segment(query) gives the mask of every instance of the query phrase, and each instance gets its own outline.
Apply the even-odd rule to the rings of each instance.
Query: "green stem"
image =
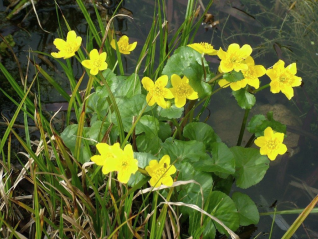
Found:
[[[250,110],[251,109],[246,109],[245,112],[241,127],[239,136],[237,144],[237,146],[240,146],[243,138],[244,133],[247,120]]]
[[[209,84],[213,83],[214,81],[218,79],[222,76],[223,76],[223,73],[220,73],[218,74],[212,78],[212,79],[207,82]]]
[[[119,131],[120,141],[123,146],[124,142],[124,129],[120,113],[114,96],[106,80],[102,74],[100,72],[99,74],[101,79],[104,84],[108,93],[109,97],[114,109],[118,125]]]
[[[130,136],[133,132],[134,128],[135,130],[136,125],[140,119],[148,105],[146,104],[143,108],[141,112],[138,116],[138,118],[137,118],[132,126],[129,131],[124,140],[123,142],[122,140],[121,148],[122,146],[122,149],[125,144],[125,142],[127,142]]]
[[[247,148],[251,146],[254,141],[255,137],[256,139],[255,134],[253,134],[248,141],[245,146],[245,148]]]
[[[271,84],[267,84],[257,89],[252,92],[254,94],[264,89],[269,87],[270,85]]]

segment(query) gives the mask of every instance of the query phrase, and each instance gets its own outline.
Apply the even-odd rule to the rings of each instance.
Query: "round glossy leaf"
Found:
[[[234,201],[239,214],[240,220],[240,225],[243,226],[247,226],[251,224],[256,224],[258,223],[260,218],[258,210],[255,204],[251,198],[247,195],[240,192],[234,192],[232,196],[232,200]]]
[[[236,180],[236,185],[241,188],[247,188],[256,184],[262,180],[266,172],[269,167],[269,159],[265,156],[260,155],[259,150],[252,148],[236,147],[230,148],[233,153],[235,158],[236,168],[235,176]]]

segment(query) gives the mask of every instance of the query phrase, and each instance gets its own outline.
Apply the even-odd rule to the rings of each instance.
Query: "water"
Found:
[[[216,28],[206,30],[202,25],[195,38],[195,42],[212,42],[217,50],[220,46],[224,49],[230,44],[235,42],[241,45],[250,44],[254,50],[252,55],[255,59],[256,64],[262,64],[267,68],[271,66],[280,58],[284,59],[286,64],[297,62],[299,76],[303,77],[304,86],[295,90],[295,96],[292,101],[288,101],[282,93],[273,95],[267,89],[257,95],[257,107],[266,104],[284,104],[300,122],[296,129],[296,134],[301,136],[289,156],[283,157],[277,164],[272,164],[261,183],[244,191],[257,203],[261,212],[269,210],[260,199],[261,194],[270,206],[277,199],[277,210],[303,208],[307,206],[316,192],[309,193],[305,190],[291,185],[292,182],[305,183],[314,188],[318,188],[317,139],[318,126],[316,109],[318,100],[317,89],[317,50],[318,43],[315,38],[318,7],[313,1],[301,1],[289,10],[288,1],[241,1],[215,1],[214,6],[210,12],[215,15],[214,20],[220,21]],[[32,13],[24,21],[20,29],[17,25],[21,20],[21,16],[12,22],[4,21],[5,8],[0,1],[0,13],[2,33],[13,32],[16,45],[13,49],[18,58],[24,74],[27,68],[27,58],[29,49],[51,53],[54,49],[53,40],[58,36],[56,32],[58,28],[55,9],[44,7],[38,11],[43,28],[52,33],[46,34],[38,25],[36,19]],[[138,40],[137,49],[130,55],[124,56],[127,65],[126,70],[127,74],[133,73],[137,58],[151,26],[154,6],[153,1],[149,0],[141,1],[126,1],[125,7],[133,12],[134,21],[125,19],[115,22],[116,29],[129,36],[132,41]],[[210,107],[210,112],[217,112],[223,108],[228,108],[235,113],[237,136],[243,115],[243,110],[239,111],[229,89],[215,95],[212,99]],[[173,34],[183,20],[186,9],[186,0],[167,0],[167,18]],[[62,6],[64,13],[72,28],[76,30],[81,36],[85,36],[87,31],[87,25],[80,11],[73,6]],[[256,229],[252,226],[241,229],[241,238],[252,238],[261,233],[260,238],[267,238],[271,227],[272,218],[268,216],[262,216]],[[41,99],[44,103],[63,102],[63,98],[40,76],[40,87],[34,91],[41,95]],[[296,233],[299,238],[308,238],[307,233],[313,238],[317,238],[317,215],[310,215]],[[69,91],[70,87],[63,73],[57,72],[43,59],[39,59],[36,53],[30,56],[55,78],[63,88]],[[15,107],[1,94],[0,108],[6,116],[12,117]],[[2,58],[2,62],[19,82],[19,78],[13,58],[9,55]],[[274,224],[272,238],[280,238],[284,233],[278,224]],[[297,215],[283,215],[283,219],[290,225],[296,219]],[[216,57],[209,57],[210,65],[215,71],[218,65]],[[221,127],[214,121],[221,114],[209,117],[208,123],[216,127]],[[11,91],[0,75],[1,88]],[[34,69],[32,65],[29,69],[29,83],[34,75]],[[78,78],[81,72],[78,65],[74,69],[74,74]],[[267,84],[270,80],[264,76],[261,80]],[[203,1],[205,6],[209,1]],[[233,191],[240,190],[233,187]],[[57,64],[53,63],[59,71]]]

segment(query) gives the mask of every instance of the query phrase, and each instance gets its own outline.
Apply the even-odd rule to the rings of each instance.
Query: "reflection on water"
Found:
[[[299,70],[297,74],[303,78],[304,86],[295,90],[295,97],[289,102],[283,94],[271,94],[267,89],[257,95],[257,103],[256,108],[266,104],[277,108],[280,103],[290,112],[284,116],[289,131],[295,135],[288,155],[284,156],[279,162],[271,166],[261,183],[244,191],[259,205],[261,212],[269,210],[260,199],[260,195],[270,204],[277,200],[277,210],[300,208],[305,208],[317,193],[318,166],[317,162],[318,154],[317,140],[318,126],[317,108],[318,96],[317,92],[318,86],[317,78],[318,56],[317,42],[318,7],[316,1],[299,1],[294,5],[290,5],[287,0],[268,1],[240,0],[224,1],[215,1],[210,13],[214,16],[212,23],[218,21],[212,30],[208,24],[199,29],[195,42],[211,42],[217,50],[220,46],[226,49],[229,44],[235,42],[241,45],[250,44],[253,48],[253,56],[258,64],[262,64],[267,68],[272,66],[278,59],[282,59],[288,64],[296,62]],[[30,49],[49,53],[55,50],[52,41],[57,37],[58,25],[55,8],[50,6],[39,6],[38,13],[43,28],[52,33],[46,34],[39,26],[32,11],[24,20],[23,16],[31,9],[24,9],[14,21],[1,21],[0,33],[4,35],[12,34],[17,45],[13,48],[19,60],[23,73],[27,68],[27,56]],[[131,1],[126,0],[124,8],[133,13],[134,20],[120,19],[114,23],[117,33],[128,35],[132,41],[138,41],[137,50],[130,55],[124,56],[127,74],[133,72],[138,54],[152,24],[154,1],[148,0]],[[227,89],[213,97],[209,108],[212,113],[208,122],[220,130],[225,134],[228,127],[217,123],[221,117],[220,111],[230,108],[232,116],[237,123],[232,125],[237,127],[237,136],[243,115],[243,111],[234,106],[235,100],[229,96],[231,91]],[[87,24],[81,13],[74,4],[65,4],[61,8],[72,29],[76,30],[79,35],[83,36],[83,43],[86,44]],[[167,0],[167,10],[166,15],[172,35],[183,20],[186,9],[186,0]],[[37,53],[31,53],[31,58],[48,72],[65,89],[70,89],[65,76],[54,62],[46,56],[38,57]],[[269,233],[272,221],[270,216],[262,216],[257,229],[251,227],[241,228],[241,238],[252,238],[262,232]],[[63,101],[62,97],[52,89],[48,82],[39,75],[40,92],[34,91],[41,95],[41,100],[46,103]],[[311,215],[306,220],[303,226],[296,232],[299,238],[309,235],[313,238],[317,237],[317,216]],[[12,57],[9,53],[0,60],[19,82],[19,77]],[[285,232],[275,223],[272,238],[280,238]],[[16,106],[8,106],[6,101],[2,101],[0,111],[13,112]],[[290,225],[295,219],[297,215],[283,215],[283,219]],[[215,72],[219,59],[208,57],[212,67]],[[74,66],[74,77],[79,78],[81,68],[78,64]],[[10,92],[9,87],[0,75],[1,87]],[[5,19],[4,7],[0,0],[0,18]],[[28,81],[34,77],[34,68],[30,66]],[[264,77],[260,79],[264,85],[269,82],[268,78]],[[268,234],[264,234],[258,238],[268,238]],[[210,1],[205,0],[203,6]],[[67,28],[63,27],[64,35]],[[234,187],[233,191],[240,190]]]

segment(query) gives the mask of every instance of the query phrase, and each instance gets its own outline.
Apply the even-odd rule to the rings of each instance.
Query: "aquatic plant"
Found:
[[[66,41],[58,37],[54,42],[59,52],[50,54],[42,53],[58,63],[68,77],[73,93],[69,95],[38,65],[38,72],[56,88],[68,103],[65,128],[59,132],[54,127],[53,119],[47,119],[42,113],[41,106],[31,101],[28,95],[35,80],[23,91],[0,62],[0,69],[22,99],[1,140],[0,146],[6,171],[1,188],[5,208],[0,218],[0,224],[8,228],[0,232],[4,236],[16,236],[20,234],[14,216],[15,204],[24,209],[35,222],[33,237],[64,238],[70,237],[79,238],[161,238],[164,233],[177,239],[183,234],[197,238],[216,238],[217,232],[238,238],[235,232],[239,227],[258,223],[259,215],[256,205],[247,194],[237,192],[230,196],[229,191],[233,184],[242,189],[249,188],[262,180],[269,166],[269,161],[286,152],[283,142],[286,127],[269,116],[256,115],[247,123],[249,112],[255,104],[257,92],[269,87],[271,83],[260,86],[259,80],[265,73],[265,67],[254,63],[251,46],[246,44],[241,47],[234,42],[226,50],[214,48],[210,43],[191,44],[190,33],[196,34],[203,17],[195,21],[195,1],[189,1],[185,20],[170,43],[166,37],[167,27],[160,8],[165,8],[164,2],[157,1],[158,18],[154,20],[143,49],[135,49],[137,43],[129,44],[128,37],[122,37],[118,42],[109,35],[110,21],[106,28],[98,16],[99,29],[95,26],[82,1],[76,0],[90,26],[88,36],[94,38],[83,47],[81,40],[65,21],[68,32]],[[206,108],[214,94],[221,92],[226,85],[230,85],[237,103],[245,112],[237,145],[233,147],[226,145],[210,125],[200,121],[200,115]],[[23,147],[28,160],[20,175],[12,185],[10,170],[10,152],[5,156],[4,147],[7,140],[9,151],[11,133],[17,138]],[[24,176],[29,179],[33,187],[32,201],[25,202],[13,196],[13,190]],[[137,50],[141,52],[133,74],[126,74],[121,59],[121,54],[135,54]],[[31,142],[27,128],[29,119],[35,120],[40,133],[40,140],[35,151],[31,146]],[[24,112],[27,139],[22,139],[12,127],[21,108]],[[240,146],[246,129],[257,137],[255,143],[261,149]],[[205,59],[205,54],[216,55],[221,59],[219,67],[213,70]],[[300,83],[301,78],[297,76],[293,63],[284,76]],[[75,62],[80,63],[83,73],[79,80],[74,78],[72,66]],[[88,80],[84,93],[80,96],[79,88],[86,75]],[[268,69],[267,73],[274,80],[282,76]],[[180,223],[180,218],[190,226],[186,230]],[[158,36],[160,53],[156,53],[155,46]],[[76,123],[69,123],[73,109]],[[153,64],[158,56],[160,64]],[[272,70],[286,70],[275,66]],[[143,73],[138,74],[141,67],[145,67]],[[100,50],[93,48],[96,43]],[[111,52],[116,48],[116,55]]]

